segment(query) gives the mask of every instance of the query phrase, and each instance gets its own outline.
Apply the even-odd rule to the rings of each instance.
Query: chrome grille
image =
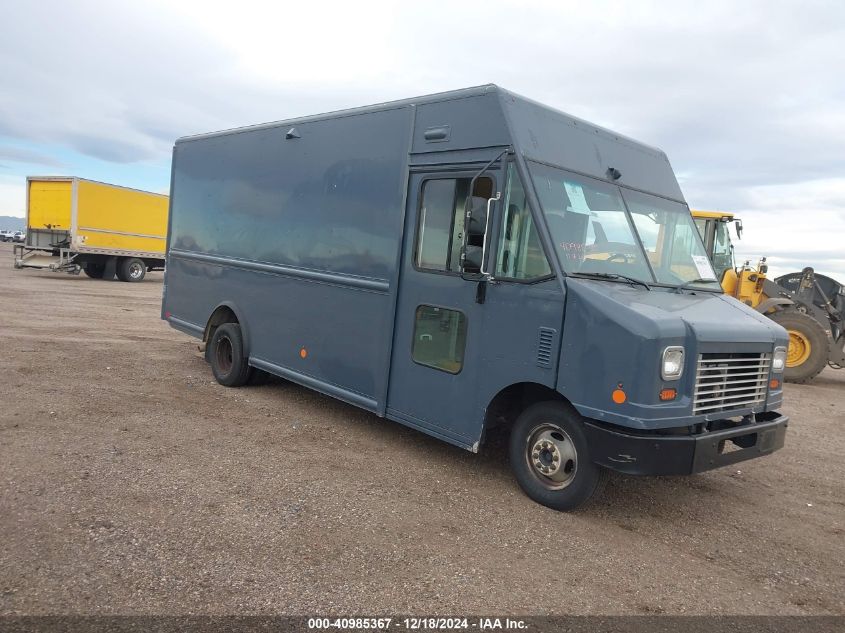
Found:
[[[706,414],[747,408],[763,403],[766,397],[771,358],[771,354],[748,353],[705,353],[698,356],[693,406],[693,414]]]

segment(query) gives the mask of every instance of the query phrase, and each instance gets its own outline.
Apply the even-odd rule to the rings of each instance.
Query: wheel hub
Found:
[[[545,424],[536,428],[529,436],[529,440],[526,445],[526,458],[533,472],[544,486],[553,489],[565,488],[574,478],[577,466],[577,455],[575,447],[571,439],[566,432],[556,425],[550,424]]]
[[[560,469],[560,452],[554,444],[544,439],[535,443],[532,452],[532,457],[535,468],[547,475],[555,474]]]
[[[797,367],[804,363],[809,357],[811,353],[811,344],[808,338],[800,331],[788,329],[789,338],[789,342],[787,354],[787,367]]]

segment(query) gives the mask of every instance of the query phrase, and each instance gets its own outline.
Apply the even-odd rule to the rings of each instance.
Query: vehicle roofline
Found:
[[[494,93],[502,90],[499,86],[492,84],[484,84],[478,86],[436,93],[409,98],[338,110],[323,113],[225,129],[218,131],[188,135],[176,139],[175,144],[181,144],[187,142],[291,125],[334,119],[402,108],[416,105],[461,99]]]

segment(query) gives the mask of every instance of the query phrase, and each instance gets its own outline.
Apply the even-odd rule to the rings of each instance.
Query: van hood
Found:
[[[568,300],[589,305],[601,313],[614,315],[611,319],[632,328],[638,333],[650,339],[676,338],[691,335],[701,343],[774,343],[788,341],[786,331],[773,321],[735,299],[719,293],[685,289],[679,293],[673,289],[654,287],[649,291],[641,287],[622,283],[581,279],[569,277],[566,281]]]
[[[557,387],[584,417],[636,428],[665,428],[682,425],[690,419],[697,375],[698,360],[702,354],[770,354],[776,346],[787,346],[787,332],[774,322],[734,299],[718,293],[655,287],[651,290],[629,284],[568,277],[565,281],[566,299]],[[681,377],[665,382],[660,372],[662,354],[670,346],[680,346],[686,351]],[[678,397],[666,403],[658,401],[658,394],[667,387],[677,390]],[[621,404],[611,400],[611,393],[619,387],[627,395]]]

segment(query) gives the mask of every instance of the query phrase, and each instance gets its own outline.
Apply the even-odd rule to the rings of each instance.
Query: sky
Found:
[[[166,193],[169,186],[170,152],[177,137],[488,83],[493,83],[666,151],[691,208],[729,210],[742,217],[745,230],[735,249],[739,260],[767,257],[774,276],[808,266],[845,282],[845,3],[838,1],[598,1],[373,2],[133,1],[60,1],[18,2],[0,0],[0,215],[24,216],[26,175],[73,175]]]

